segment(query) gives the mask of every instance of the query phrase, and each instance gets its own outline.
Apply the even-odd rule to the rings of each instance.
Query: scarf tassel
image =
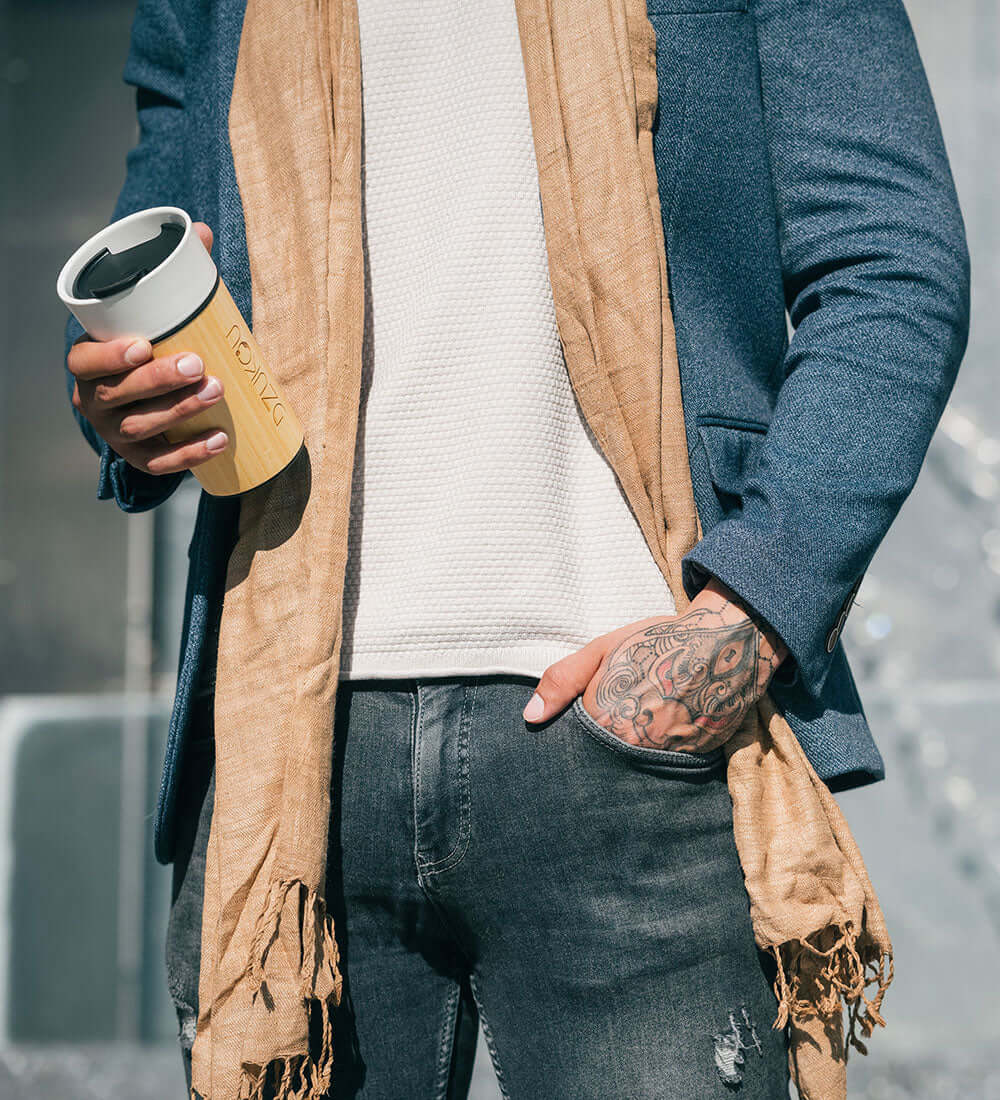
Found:
[[[843,926],[831,925],[807,939],[792,940],[769,949],[777,964],[777,976],[773,987],[780,1006],[773,1028],[778,1029],[790,1021],[799,1027],[811,1019],[835,1020],[846,1006],[849,1024],[844,1059],[850,1046],[857,1048],[861,1054],[867,1054],[867,1046],[856,1034],[859,1027],[867,1039],[878,1025],[884,1027],[885,1021],[880,1012],[882,1001],[893,976],[893,958],[891,949],[885,948],[863,928],[859,933],[848,920]],[[877,988],[870,998],[865,990],[873,983]]]
[[[322,1100],[331,1087],[333,1068],[333,1041],[332,1012],[340,1003],[343,982],[339,966],[339,952],[333,933],[333,922],[327,913],[324,899],[300,880],[280,880],[272,883],[252,941],[252,949],[245,973],[253,994],[254,1011],[261,1003],[265,1012],[270,1013],[276,1008],[268,986],[268,960],[271,949],[280,936],[284,941],[290,933],[299,946],[298,996],[310,1026],[318,1013],[320,1021],[320,1040],[318,1053],[309,1052],[277,1057],[263,1067],[244,1064],[240,1081],[239,1100],[262,1100],[266,1096],[275,1100]],[[298,915],[298,928],[289,929],[285,924],[290,914]]]

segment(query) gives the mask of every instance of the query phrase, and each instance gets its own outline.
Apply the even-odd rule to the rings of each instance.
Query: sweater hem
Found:
[[[512,647],[494,646],[478,649],[473,646],[444,650],[438,653],[418,648],[388,652],[369,650],[353,654],[349,666],[340,670],[339,679],[397,678],[505,674],[540,677],[549,665],[577,651],[587,643],[555,645],[550,643]]]

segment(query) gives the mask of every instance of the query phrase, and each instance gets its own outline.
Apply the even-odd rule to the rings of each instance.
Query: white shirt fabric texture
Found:
[[[601,634],[654,614],[674,614],[674,602],[616,478],[575,402],[559,339],[547,263],[535,157],[514,0],[427,0],[406,6],[387,0],[360,0],[366,266],[364,366],[344,596],[341,678],[517,673],[533,676]]]

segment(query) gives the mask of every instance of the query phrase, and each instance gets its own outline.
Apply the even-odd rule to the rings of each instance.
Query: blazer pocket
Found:
[[[706,454],[710,477],[723,509],[728,512],[739,508],[746,483],[755,471],[765,439],[768,426],[758,422],[729,420],[725,418],[704,417],[698,419],[697,428],[699,437]]]

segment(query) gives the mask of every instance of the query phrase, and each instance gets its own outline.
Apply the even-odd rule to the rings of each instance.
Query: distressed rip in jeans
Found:
[[[327,891],[345,971],[345,994],[335,1022],[336,1060],[334,1098],[457,1098],[466,1096],[480,1021],[503,1095],[514,1100],[684,1100],[739,1096],[751,1100],[783,1100],[788,1094],[786,1034],[769,1028],[777,1012],[769,960],[755,946],[735,843],[722,754],[686,754],[624,745],[583,709],[580,698],[543,726],[529,727],[520,716],[536,680],[512,675],[342,682],[338,691]],[[169,986],[177,1008],[187,1069],[197,1007],[202,887],[212,799],[211,692],[205,689],[187,752],[167,953]]]

